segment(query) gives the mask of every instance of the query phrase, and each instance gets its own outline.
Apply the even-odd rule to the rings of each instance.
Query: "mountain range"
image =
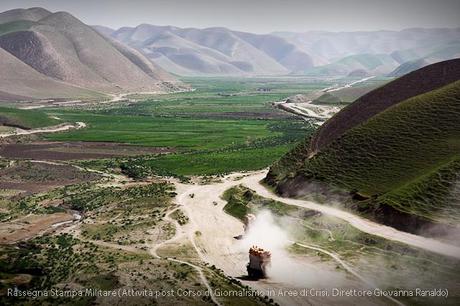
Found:
[[[125,27],[115,30],[101,26],[90,27],[67,12],[51,12],[42,8],[16,9],[0,13],[0,99],[9,101],[39,99],[96,99],[107,98],[109,94],[132,92],[167,92],[184,87],[172,74],[184,76],[238,76],[271,75],[350,76],[386,75],[397,77],[423,66],[460,56],[460,29],[409,29],[401,31],[347,32],[334,33],[330,32],[285,33],[257,34],[235,31],[224,28],[212,28],[200,29],[142,24],[136,27]]]
[[[172,86],[168,83],[176,82],[175,78],[153,63],[138,51],[105,37],[70,14],[65,12],[52,13],[42,8],[33,8],[29,9],[16,9],[0,13],[0,68],[2,72],[0,79],[0,97],[4,100],[12,99],[79,98],[95,98],[103,96],[108,93],[131,92],[165,92]]]
[[[95,27],[101,33],[144,52],[150,59],[168,71],[182,75],[233,75],[256,74],[269,74],[274,75],[287,74],[293,71],[307,70],[313,66],[310,56],[298,49],[295,45],[280,37],[272,35],[262,35],[232,31],[225,28],[215,28],[199,29],[189,28],[185,29],[169,26],[159,26],[142,24],[134,28],[124,27],[117,30],[111,30],[107,28]]]
[[[115,30],[100,26],[94,26],[100,33],[119,41],[143,52],[154,62],[166,70],[181,75],[261,75],[304,74],[316,76],[342,76],[359,71],[374,75],[389,75],[401,65],[407,66],[407,62],[418,60],[426,65],[460,56],[460,28],[450,29],[422,29],[416,28],[399,31],[336,32],[307,32],[303,33],[279,32],[268,34],[257,34],[235,31],[224,28],[212,28],[200,29],[142,24],[136,27],[125,27]]]

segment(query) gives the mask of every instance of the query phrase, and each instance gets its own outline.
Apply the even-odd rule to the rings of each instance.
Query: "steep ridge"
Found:
[[[416,60],[405,62],[396,68],[396,69],[387,75],[390,77],[399,77],[411,72],[429,65],[429,63],[424,59],[420,59]]]
[[[320,150],[311,152],[312,144],[308,139],[272,166],[265,180],[281,194],[287,196],[297,196],[312,193],[331,196],[334,189],[342,200],[355,209],[385,224],[411,232],[425,232],[435,226],[437,232],[444,232],[457,225],[460,218],[460,202],[458,202],[460,177],[460,76],[458,67],[460,60],[453,60],[425,67],[407,75],[364,96],[329,120],[342,129],[321,143]],[[322,127],[313,137],[313,142],[322,131]],[[363,117],[356,116],[358,112],[364,112]]]
[[[37,7],[26,9],[15,9],[7,11],[0,13],[0,24],[2,24],[14,21],[21,20],[34,21],[38,21],[52,14],[51,12],[43,8]]]
[[[175,78],[151,62],[141,53],[117,42],[111,41],[80,21],[69,13],[63,12],[52,13],[38,8],[26,10],[16,10],[4,12],[0,16],[0,34],[0,47],[45,76],[87,89],[111,93],[131,91],[155,92],[169,91],[172,86],[163,82],[176,83]]]
[[[101,98],[105,96],[100,93],[82,88],[76,87],[71,85],[51,78],[41,74],[28,65],[22,62],[5,50],[0,48],[0,71],[2,72],[0,78],[0,101],[18,101],[36,99],[61,98]]]
[[[333,141],[341,136],[347,130],[364,122],[373,116],[398,103],[411,97],[425,93],[448,84],[460,78],[460,59],[455,59],[434,64],[415,71],[393,81],[363,96],[353,103],[345,108],[319,128],[312,139],[310,146],[310,154],[315,154]]]
[[[105,28],[95,27],[103,34],[111,33],[111,37],[146,53],[148,57],[168,71],[185,75],[237,75],[260,74],[286,74],[298,70],[305,70],[313,66],[310,56],[282,38],[272,35],[263,35],[232,31],[225,28],[209,28],[205,29],[183,28],[168,26],[158,26],[143,24],[133,28],[125,27],[117,30],[112,33]]]

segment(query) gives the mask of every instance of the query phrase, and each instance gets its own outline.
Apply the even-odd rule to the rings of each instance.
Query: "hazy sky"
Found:
[[[460,27],[460,0],[225,0],[88,0],[0,0],[0,11],[14,8],[40,6],[53,11],[63,10],[71,13],[86,23],[92,25],[97,24],[117,28],[124,26],[135,26],[141,23],[147,23],[159,25],[172,25],[182,27],[209,27],[222,26],[237,30],[261,33],[276,31],[289,31],[302,32],[311,30],[344,31],[389,29],[394,30],[411,27]]]

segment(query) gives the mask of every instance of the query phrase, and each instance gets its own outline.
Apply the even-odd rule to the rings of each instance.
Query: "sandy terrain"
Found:
[[[294,289],[311,288],[329,288],[333,287],[356,288],[369,287],[369,282],[363,282],[363,277],[357,277],[356,271],[350,274],[335,270],[335,265],[325,264],[313,259],[291,257],[287,258],[281,256],[291,256],[286,253],[279,254],[273,253],[273,261],[278,262],[272,268],[272,273],[268,280],[253,281],[245,280],[246,270],[246,265],[248,261],[248,241],[240,241],[233,238],[244,232],[242,223],[223,211],[224,202],[219,196],[226,190],[241,183],[245,184],[263,176],[265,172],[260,172],[247,176],[243,174],[234,174],[227,177],[220,183],[209,185],[186,185],[177,183],[177,202],[190,219],[186,234],[202,260],[223,270],[227,275],[239,278],[247,285],[262,292]],[[365,301],[361,298],[317,297],[301,297],[273,296],[276,301],[283,305],[304,305],[309,303],[317,305],[352,305]],[[380,300],[371,297],[364,302],[371,305],[381,305],[388,304],[388,300]],[[337,258],[333,258],[340,266],[345,264]],[[289,245],[291,241],[285,239],[284,244]],[[347,266],[343,270],[350,272],[351,268]],[[193,199],[189,194],[194,194]],[[245,176],[239,180],[240,176]],[[199,236],[195,233],[199,231]]]
[[[164,221],[169,222],[176,228],[175,235],[166,241],[151,242],[146,244],[147,249],[154,258],[162,258],[162,249],[175,245],[189,244],[195,249],[199,260],[223,270],[226,275],[237,278],[253,289],[266,293],[273,289],[279,294],[280,290],[311,288],[332,288],[336,287],[350,289],[374,288],[373,283],[367,280],[341,259],[338,255],[314,245],[308,245],[289,240],[275,224],[270,224],[260,236],[252,240],[250,231],[241,241],[233,238],[244,233],[243,223],[222,211],[226,203],[220,197],[224,191],[234,186],[242,184],[256,191],[260,196],[313,210],[342,219],[361,231],[388,239],[397,241],[444,255],[460,258],[459,248],[430,239],[398,231],[392,228],[378,224],[334,207],[322,205],[307,201],[277,197],[258,182],[266,175],[266,170],[251,173],[235,173],[226,177],[219,181],[208,184],[183,184],[173,180],[177,188],[176,206],[165,215]],[[71,222],[76,218],[67,212],[51,215],[29,216],[2,224],[0,228],[0,238],[7,243],[27,239],[53,229],[58,225],[73,225],[62,230],[69,230],[78,236],[80,223]],[[391,298],[361,297],[301,296],[275,295],[269,296],[282,305],[354,305],[359,304],[374,305],[403,304]],[[248,248],[255,243],[272,250],[272,265],[269,271],[269,279],[252,281],[246,279],[246,265],[248,261]],[[321,261],[317,256],[298,256],[288,253],[285,248],[294,243],[298,246],[320,252],[330,257],[331,261]],[[211,288],[202,268],[197,264],[195,259],[181,259],[166,257],[164,259],[186,264],[195,269],[203,284],[209,289]],[[188,223],[181,226],[170,215],[180,208],[189,218]],[[105,247],[124,249],[117,245],[104,243]],[[143,252],[139,248],[126,247],[133,252]],[[219,304],[218,298],[212,296],[215,303]],[[274,245],[270,245],[272,239],[277,241]],[[119,183],[117,178],[114,183]]]
[[[0,223],[0,244],[9,244],[30,239],[36,236],[53,230],[60,226],[72,223],[72,221],[78,220],[77,216],[71,213],[59,213],[40,215],[29,215],[12,221]]]

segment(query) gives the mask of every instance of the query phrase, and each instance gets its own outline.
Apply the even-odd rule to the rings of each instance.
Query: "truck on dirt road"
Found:
[[[271,261],[271,253],[267,250],[265,250],[256,246],[252,246],[249,250],[249,262],[247,265],[248,278],[253,279],[267,278],[267,269],[270,265]]]

